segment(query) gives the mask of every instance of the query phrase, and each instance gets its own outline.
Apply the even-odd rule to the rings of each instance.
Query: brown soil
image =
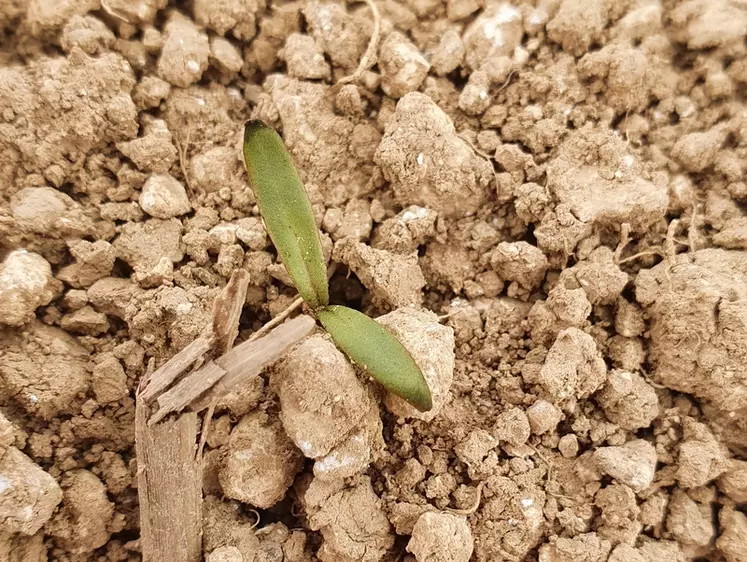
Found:
[[[490,561],[590,562],[747,561],[747,509],[747,7],[742,0],[371,0],[364,2],[260,0],[1,0],[0,16],[0,561],[140,561],[134,394],[142,377],[196,339],[210,322],[213,299],[238,267],[250,274],[237,344],[282,312],[297,296],[264,230],[239,157],[242,123],[260,117],[280,130],[309,191],[327,259],[337,265],[331,281],[332,298],[376,316],[411,349],[434,392],[435,409],[423,415],[393,398],[353,367],[320,331],[216,407],[203,456],[203,552],[209,562]]]

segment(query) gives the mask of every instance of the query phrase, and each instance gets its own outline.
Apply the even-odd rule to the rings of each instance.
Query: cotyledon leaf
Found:
[[[262,121],[255,120],[245,123],[243,151],[244,161],[256,199],[268,233],[292,280],[302,298],[314,309],[327,305],[329,300],[326,270],[319,235],[308,196],[280,136]]]
[[[425,378],[409,352],[395,337],[379,324],[360,312],[340,305],[332,305],[316,310],[317,316],[338,347],[353,361],[362,366],[389,391],[404,399],[421,411],[431,410],[432,405],[431,394]]]

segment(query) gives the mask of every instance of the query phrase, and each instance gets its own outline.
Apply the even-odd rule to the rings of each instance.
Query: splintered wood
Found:
[[[184,348],[141,383],[141,388],[138,397],[145,401],[149,402],[158,397],[170,386],[189,368],[216,348],[219,355],[229,351],[238,332],[238,321],[245,298],[249,280],[249,273],[244,270],[236,270],[227,284],[215,300],[213,306],[212,322],[199,337]]]
[[[173,358],[151,375],[145,387],[139,394],[140,399],[146,401],[152,400],[167,388],[188,368],[211,349],[213,344],[212,338],[201,336],[188,345],[174,356]]]
[[[241,269],[234,272],[226,286],[214,301],[212,315],[212,330],[215,341],[216,354],[221,355],[230,351],[238,334],[239,321],[246,297],[249,281],[249,273]]]
[[[196,397],[191,403],[192,410],[199,411],[208,407],[211,401],[219,399],[230,392],[234,388],[257,376],[268,366],[283,356],[285,352],[312,332],[316,324],[313,318],[305,315],[301,315],[275,328],[266,336],[256,340],[245,342],[215,361],[219,368],[225,369],[225,375],[207,392],[202,396]],[[211,369],[212,362],[202,367],[197,373]]]
[[[311,317],[303,315],[293,319],[271,331],[267,336],[253,341],[245,342],[216,360],[207,362],[203,366],[187,375],[171,388],[156,398],[159,408],[149,420],[150,424],[156,423],[169,414],[181,412],[188,406],[193,410],[198,412],[208,407],[212,401],[217,401],[237,386],[260,374],[265,368],[279,359],[290,348],[311,332],[316,324]]]
[[[138,461],[138,475],[142,554],[144,562],[196,562],[201,559],[202,499],[202,477],[201,456],[197,451],[198,412],[212,404],[239,385],[258,375],[314,329],[316,322],[309,316],[301,315],[275,328],[261,337],[243,343],[233,349],[249,280],[246,270],[237,270],[214,302],[212,324],[195,340],[149,376],[144,377],[136,397],[136,454]],[[164,419],[170,414],[181,414],[176,418]]]

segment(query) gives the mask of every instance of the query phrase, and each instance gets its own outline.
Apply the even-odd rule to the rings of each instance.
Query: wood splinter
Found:
[[[202,335],[182,350],[145,380],[137,396],[139,401],[149,402],[156,401],[159,406],[147,422],[151,425],[159,422],[172,413],[179,413],[189,407],[196,412],[201,411],[239,385],[260,374],[267,366],[276,361],[291,347],[309,334],[317,324],[310,316],[302,315],[278,326],[273,325],[283,320],[298,307],[300,300],[296,299],[289,308],[269,323],[272,329],[268,332],[263,328],[247,341],[232,349],[233,343],[238,333],[238,324],[248,285],[248,273],[244,270],[237,270],[214,303],[212,324]],[[210,352],[220,355],[217,359],[210,360]],[[191,366],[193,371],[184,374]]]

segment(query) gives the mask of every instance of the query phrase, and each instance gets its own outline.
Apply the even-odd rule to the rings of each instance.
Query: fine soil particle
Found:
[[[308,192],[329,271],[332,301],[362,310],[399,338],[421,368],[432,392],[434,408],[424,413],[389,395],[319,329],[261,374],[219,400],[204,441],[202,557],[210,562],[495,561],[581,562],[744,561],[747,550],[747,212],[747,120],[745,112],[747,8],[739,0],[399,0],[395,1],[167,0],[3,1],[0,8],[0,560],[14,562],[135,562],[141,559],[134,398],[143,379],[209,328],[214,299],[238,268],[250,276],[236,345],[288,308],[297,295],[264,227],[241,161],[242,123],[260,118],[280,132]]]

